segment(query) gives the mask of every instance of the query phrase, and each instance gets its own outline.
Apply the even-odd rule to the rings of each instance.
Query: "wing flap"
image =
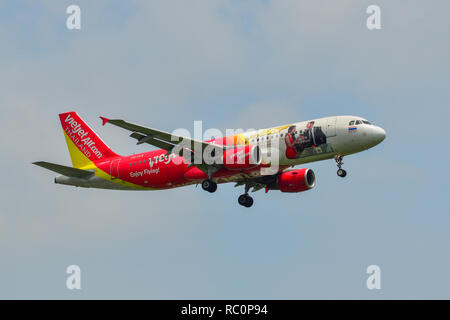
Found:
[[[162,149],[169,151],[173,149],[175,145],[155,138],[153,136],[147,135],[148,136],[135,132],[129,136],[138,140],[137,144],[147,143]]]

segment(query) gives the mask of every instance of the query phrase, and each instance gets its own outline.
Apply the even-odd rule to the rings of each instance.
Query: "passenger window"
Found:
[[[132,163],[130,163],[130,166],[132,166]]]
[[[349,122],[350,127],[352,125],[354,125],[355,121],[353,120]]]
[[[137,162],[135,162],[134,165],[137,165]]]
[[[144,165],[146,162],[146,160],[143,160]]]

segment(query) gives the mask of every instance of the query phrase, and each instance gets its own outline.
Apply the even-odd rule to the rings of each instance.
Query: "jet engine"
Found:
[[[268,189],[277,189],[283,192],[290,192],[290,193],[306,191],[313,188],[315,185],[315,175],[312,169],[302,168],[304,169],[297,169],[281,172],[277,177],[276,183],[275,183]]]

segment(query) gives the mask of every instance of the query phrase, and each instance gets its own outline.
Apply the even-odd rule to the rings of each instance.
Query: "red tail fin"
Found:
[[[113,152],[91,128],[79,117],[77,113],[72,111],[70,112],[59,114],[60,119],[66,139],[69,151],[74,167],[79,168],[86,166],[92,161],[93,162],[109,158],[119,156]]]

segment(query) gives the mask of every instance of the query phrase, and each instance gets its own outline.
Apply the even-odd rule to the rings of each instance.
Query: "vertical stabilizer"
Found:
[[[82,168],[91,165],[93,162],[105,160],[113,157],[117,157],[118,155],[112,151],[92,129],[81,119],[75,111],[59,114],[60,119],[66,141],[74,168]]]

